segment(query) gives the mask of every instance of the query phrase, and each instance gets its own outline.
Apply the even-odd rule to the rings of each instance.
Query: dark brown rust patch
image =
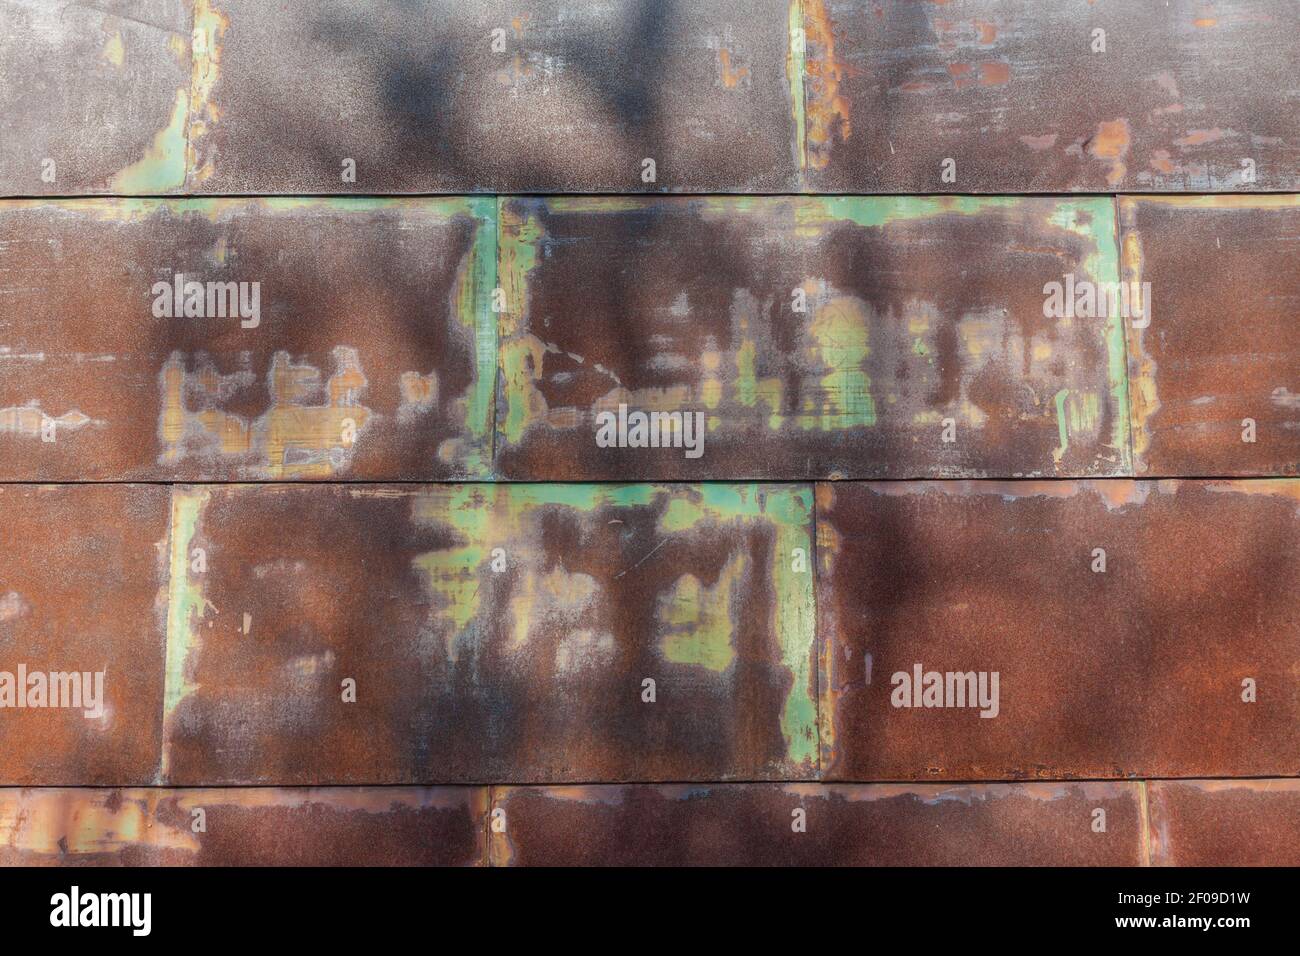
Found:
[[[1300,651],[1292,618],[1300,590],[1300,493],[1297,482],[1114,482],[819,485],[819,629],[821,636],[823,770],[835,780],[1290,775],[1300,770],[1300,741],[1293,731],[1300,714],[1294,683]],[[925,672],[999,673],[998,716],[982,719],[979,707],[894,707],[894,674],[910,674],[919,662]],[[1105,550],[1106,572],[1094,573],[1097,547]],[[1245,703],[1246,679],[1254,680],[1256,703]]]
[[[0,323],[0,479],[191,479],[443,478],[485,475],[489,466],[494,322],[489,301],[495,266],[495,203],[491,200],[121,200],[15,203],[0,211],[0,288],[8,304]],[[206,317],[158,317],[159,284],[174,288],[176,274],[203,285],[201,299]],[[208,313],[208,283],[244,283],[246,317]]]
[[[487,789],[455,788],[389,788],[143,790],[47,789],[0,791],[0,866],[410,866],[485,865]]]
[[[491,834],[493,865],[748,866],[799,865],[845,865],[860,866],[1135,865],[1141,862],[1141,824],[1136,783],[979,784],[970,786],[769,784],[735,785],[590,786],[565,788],[494,787],[494,806],[505,813],[505,832]],[[1094,830],[1097,810],[1104,811],[1105,833]]]
[[[162,705],[168,493],[165,488],[121,485],[109,487],[0,486],[0,671],[17,683],[20,665],[29,673],[84,674],[77,689],[97,694],[95,673],[102,673],[102,713],[88,715],[84,697],[81,707],[58,707],[18,706],[16,685],[0,711],[0,783],[22,785],[136,785],[152,783],[159,764]],[[60,679],[60,703],[72,688]],[[46,689],[45,704],[54,702]]]
[[[513,295],[502,326],[497,456],[500,473],[517,479],[728,478],[1098,475],[1128,470],[1122,331],[1117,320],[1044,318],[1044,286],[1071,272],[1081,283],[1118,281],[1113,211],[1108,201],[855,197],[842,199],[512,199],[502,211],[501,276]],[[691,459],[682,448],[599,447],[600,415],[617,413],[620,405],[636,410],[701,414],[707,427],[702,456]],[[954,441],[943,440],[951,417]]]
[[[1230,866],[1300,866],[1300,779],[1270,779],[1233,781],[1216,780],[1153,781],[1147,785],[1149,794],[1152,865],[1221,867]]]
[[[808,163],[802,185],[810,190],[844,192],[1206,191],[1294,190],[1300,187],[1300,117],[1289,91],[1300,48],[1300,10],[1287,0],[1218,2],[1214,28],[1199,27],[1204,5],[1196,0],[1151,4],[1106,0],[1041,3],[1034,0],[968,0],[957,5],[893,0],[819,0],[802,4],[807,37]],[[946,158],[956,161],[956,180],[945,182],[940,174]],[[1105,51],[1099,50],[1096,30],[1104,30]]]
[[[172,560],[205,548],[208,570],[173,579],[167,698],[165,781],[176,784],[272,783],[285,784],[767,778],[812,774],[817,766],[811,569],[789,574],[795,548],[811,549],[811,492],[792,488],[502,485],[422,487],[254,486],[178,490],[177,525],[194,529],[176,537]],[[344,701],[345,680],[355,680],[355,703]],[[655,701],[646,701],[646,679],[654,680]]]
[[[1140,474],[1269,476],[1300,474],[1300,204],[1295,197],[1205,197],[1193,199],[1125,199],[1121,202],[1125,273],[1129,281],[1151,283],[1152,322],[1146,329],[1127,325],[1136,465]]]
[[[795,114],[787,75],[788,3],[784,0],[695,0],[688,4],[649,0],[624,0],[596,5],[566,0],[461,3],[431,0],[386,10],[357,0],[333,0],[302,10],[249,0],[224,0],[220,5],[230,21],[221,43],[220,76],[212,94],[221,115],[201,139],[192,186],[209,192],[736,191],[776,191],[792,189],[797,175]],[[341,181],[343,158],[356,160],[356,184]],[[655,162],[655,179],[643,180],[644,159]]]

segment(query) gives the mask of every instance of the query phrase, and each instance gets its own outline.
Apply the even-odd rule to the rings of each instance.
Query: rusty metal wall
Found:
[[[953,0],[662,0],[269,4],[250,0],[0,0],[0,850],[0,865],[1271,865],[1300,863],[1300,205],[1300,13],[1289,1]],[[695,444],[666,424],[649,448],[623,427],[637,413],[699,423]]]
[[[1278,479],[1234,482],[1162,481],[828,484],[818,486],[819,590],[823,771],[828,779],[863,780],[1293,776],[1300,774],[1300,698],[1296,685],[1300,640],[1293,623],[1300,587],[1300,482]]]
[[[0,480],[685,480],[907,478],[1267,477],[1300,470],[1300,335],[1295,324],[1296,197],[1126,198],[1088,199],[911,197],[38,200],[0,203]],[[700,416],[701,449],[600,447],[598,422],[622,408]],[[226,316],[185,314],[227,288],[213,300]]]
[[[353,0],[296,5],[244,0],[120,0],[100,8],[57,0],[9,0],[0,7],[0,56],[13,80],[0,87],[0,112],[9,122],[0,150],[0,195],[471,192],[959,192],[1272,191],[1300,189],[1300,112],[1292,76],[1300,50],[1300,11],[1288,0],[1181,0],[1160,4],[1110,0],[950,0],[623,0],[595,5],[569,0],[422,0],[390,8]]]
[[[548,787],[133,789],[0,789],[0,865],[47,866],[401,865],[586,866],[715,865],[962,866],[1296,865],[1297,781],[1183,781],[938,784],[648,784]]]

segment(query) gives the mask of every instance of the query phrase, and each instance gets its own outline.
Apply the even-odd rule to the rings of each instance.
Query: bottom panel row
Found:
[[[1300,779],[1244,781],[1083,782],[951,785],[710,784],[412,788],[404,787],[296,789],[0,789],[0,865],[1031,865],[1300,865]]]

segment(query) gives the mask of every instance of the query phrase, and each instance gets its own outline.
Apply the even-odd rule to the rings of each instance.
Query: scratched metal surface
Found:
[[[801,0],[807,49],[805,71],[805,187],[813,191],[970,192],[1295,190],[1300,187],[1300,90],[1293,81],[1300,50],[1300,7],[1289,0],[1225,0],[1209,5],[1193,0],[1146,4],[1127,0],[954,0],[940,4],[907,0]],[[956,161],[955,181],[944,182],[940,166],[946,158]],[[1092,52],[1094,29],[1105,30],[1106,52]],[[1254,182],[1248,181],[1242,159],[1254,160]]]
[[[1127,474],[1128,421],[1121,320],[1045,318],[1044,285],[1072,272],[1081,283],[1118,281],[1113,206],[1108,200],[925,197],[728,199],[519,199],[502,201],[499,276],[507,307],[502,315],[497,465],[502,476],[532,479],[1077,476]],[[624,404],[634,410],[702,412],[707,428],[702,457],[690,459],[682,449],[598,448],[598,415]],[[944,442],[944,419],[953,421],[955,441]]]
[[[868,484],[818,485],[821,766],[827,780],[1074,778],[1296,775],[1300,768],[1300,703],[1295,684],[1300,639],[1293,622],[1300,588],[1300,480],[1247,481]],[[918,663],[924,671],[1000,674],[997,715],[984,719],[974,707],[906,707],[893,675],[911,674]],[[1094,573],[1096,547],[1106,551],[1106,571]],[[1255,681],[1255,703],[1244,702],[1246,678]]]
[[[485,816],[488,796],[485,788],[384,788],[270,789],[0,789],[0,866],[413,866],[484,865],[486,861]]]
[[[31,486],[0,486],[0,673],[0,760],[0,785],[124,785],[152,783],[157,769],[160,742],[169,494],[166,488],[143,486]],[[53,706],[49,675],[86,674],[77,687],[99,697],[100,707]],[[59,676],[58,704],[74,703],[71,684]],[[26,693],[19,699],[20,667],[26,671]],[[93,675],[102,672],[102,698]],[[36,706],[42,684],[45,707]]]
[[[191,92],[190,5],[186,0],[108,0],[95,5],[54,0],[3,0],[0,13],[0,195],[70,195],[90,193],[148,193],[180,188],[184,183],[186,131]]]
[[[490,834],[492,865],[589,866],[775,865],[930,866],[961,865],[1136,865],[1142,861],[1141,819],[1137,783],[981,784],[972,786],[767,784],[733,785],[657,785],[493,788],[493,809],[505,812]],[[1096,809],[1105,811],[1105,833],[1092,830]]]
[[[1266,780],[1151,781],[1148,785],[1151,825],[1151,865],[1176,866],[1300,866],[1300,779],[1270,779]]]
[[[485,476],[490,467],[496,323],[489,306],[495,271],[495,201],[490,199],[278,199],[20,201],[0,206],[0,478],[11,480],[447,478]],[[248,283],[259,282],[258,317],[156,317],[155,283],[174,285],[176,273],[199,283]]]
[[[811,562],[811,489],[791,486],[558,486],[554,485],[322,486],[177,487],[173,506],[162,779],[176,785],[739,779],[806,777],[816,769],[816,680]],[[344,680],[355,680],[355,703],[343,702]],[[195,548],[205,551],[206,570],[194,572]],[[644,700],[646,678],[654,680],[654,702]]]
[[[597,4],[559,0],[407,3],[399,6],[340,0],[301,6],[248,0],[218,0],[214,8],[214,75],[205,101],[214,116],[191,142],[196,156],[188,186],[201,192],[660,191],[784,191],[794,188],[797,175],[795,113],[789,70],[789,8],[785,0],[626,0]],[[343,159],[356,160],[356,183],[341,181]],[[655,182],[642,180],[642,160],[655,160]]]
[[[1150,283],[1151,323],[1146,329],[1127,324],[1135,458],[1138,474],[1229,476],[1296,475],[1300,470],[1300,198],[1293,196],[1260,197],[1130,198],[1121,199],[1122,261],[1126,281]],[[1247,442],[1249,423],[1253,421],[1254,442]]]

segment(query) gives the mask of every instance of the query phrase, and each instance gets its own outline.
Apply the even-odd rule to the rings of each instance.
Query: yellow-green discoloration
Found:
[[[219,78],[221,55],[221,39],[229,27],[229,19],[218,10],[211,0],[194,0],[193,27],[191,46],[192,61],[189,120],[186,135],[186,166],[191,182],[198,183],[210,178],[214,170],[214,158],[210,155],[200,165],[199,154],[199,143],[220,118],[220,111],[212,97]]]
[[[807,167],[805,91],[804,80],[806,72],[806,40],[803,28],[803,16],[800,0],[788,0],[788,48],[786,68],[796,138],[795,149],[795,159],[801,170]]]
[[[186,826],[167,825],[158,818],[158,805],[169,793],[161,790],[109,791],[86,789],[27,789],[0,793],[0,849],[31,855],[30,863],[42,862],[41,857],[60,862],[98,854],[114,854],[125,850],[149,848],[194,853],[200,849],[200,839]]]
[[[1082,274],[1097,283],[1117,283],[1121,280],[1118,238],[1114,203],[1108,199],[1060,201],[1050,219],[1053,224],[1084,237],[1091,247],[1082,264]],[[1118,473],[1132,474],[1132,453],[1127,360],[1123,317],[1112,313],[1104,319],[1103,335],[1107,352],[1107,377],[1110,394],[1116,408],[1109,444],[1115,457]]]
[[[161,406],[158,428],[162,464],[174,466],[194,455],[210,454],[241,469],[240,477],[261,479],[328,478],[344,473],[363,442],[374,411],[367,405],[372,394],[401,396],[400,420],[429,411],[437,402],[452,403],[450,416],[465,431],[428,452],[455,466],[455,475],[473,478],[491,476],[497,354],[497,326],[491,303],[497,268],[495,198],[272,197],[268,198],[128,198],[16,202],[14,207],[119,224],[140,225],[159,219],[199,219],[218,227],[212,258],[223,263],[238,254],[239,223],[250,218],[301,218],[306,225],[330,217],[385,218],[383,229],[396,231],[415,224],[472,222],[473,234],[469,251],[460,260],[447,306],[452,331],[467,338],[472,352],[473,380],[462,395],[438,395],[436,379],[427,369],[401,373],[395,381],[371,382],[361,360],[361,350],[339,342],[329,362],[315,368],[284,351],[275,355],[264,381],[250,381],[251,372],[227,353],[200,364],[194,356],[175,352],[159,371]],[[263,389],[271,404],[262,416],[235,415],[222,409],[233,386],[246,398],[250,389]],[[40,410],[13,409],[7,413],[16,423],[39,433]],[[92,423],[78,413],[57,422],[61,431]],[[324,390],[326,399],[309,404],[304,395]],[[6,427],[6,411],[0,410],[0,431]]]
[[[1069,436],[1065,406],[1065,402],[1069,393],[1067,389],[1060,389],[1054,397],[1058,427],[1059,446],[1053,452],[1055,460],[1059,463],[1069,445]]]
[[[185,182],[186,160],[186,124],[189,100],[187,91],[178,89],[170,118],[166,126],[158,132],[142,158],[117,173],[110,182],[110,189],[115,193],[134,194],[161,193],[182,188]]]
[[[210,498],[207,491],[178,487],[173,490],[169,535],[168,594],[163,710],[164,745],[159,780],[166,780],[169,771],[167,742],[169,724],[180,702],[198,686],[191,681],[187,666],[191,655],[197,648],[197,625],[207,609],[201,574],[190,574],[194,560],[194,544],[204,508]],[[209,557],[204,555],[204,565]]]
[[[468,477],[491,477],[493,468],[492,460],[498,344],[497,317],[492,310],[492,297],[498,282],[498,203],[489,197],[451,201],[464,207],[464,213],[475,219],[474,241],[469,255],[460,265],[454,290],[453,313],[460,326],[474,337],[475,370],[473,382],[464,398],[463,422],[470,437],[468,442],[455,439],[444,442],[437,451],[440,459],[458,464]]]
[[[814,695],[811,658],[815,631],[815,604],[813,591],[812,490],[805,487],[778,488],[773,486],[708,484],[689,487],[671,499],[659,521],[659,531],[670,534],[698,528],[705,532],[723,525],[765,517],[777,532],[768,569],[774,589],[773,629],[779,643],[782,662],[793,678],[783,707],[781,726],[790,760],[797,764],[814,764],[817,759],[817,707]]]
[[[539,255],[544,236],[539,202],[503,202],[500,279],[509,311],[502,316],[500,441],[504,447],[522,444],[531,429],[595,431],[596,417],[624,405],[643,411],[704,410],[707,431],[729,439],[779,431],[836,432],[890,425],[925,431],[952,414],[963,426],[982,431],[995,413],[1002,427],[1066,422],[1071,445],[1097,448],[1116,474],[1128,468],[1127,387],[1121,320],[1115,315],[1086,326],[1065,318],[1051,328],[1035,313],[1012,316],[996,303],[948,317],[935,297],[918,288],[913,298],[885,305],[813,274],[794,290],[733,289],[728,326],[709,315],[708,334],[682,334],[674,323],[691,319],[697,293],[691,286],[665,291],[663,308],[675,318],[638,314],[633,322],[653,334],[651,355],[608,370],[594,365],[561,317],[529,314],[529,273],[548,267]],[[654,208],[684,224],[694,217],[733,231],[793,244],[797,253],[825,241],[844,223],[873,233],[907,225],[902,241],[914,248],[917,223],[941,236],[952,228],[952,217],[987,217],[1027,238],[1012,254],[1057,260],[1080,278],[1107,284],[1117,281],[1113,208],[1105,199],[1052,200],[1017,197],[921,196],[803,197],[701,197],[683,200],[577,197],[544,200],[549,216],[621,216]],[[595,397],[580,404],[547,404],[563,376],[595,389]],[[977,399],[990,376],[1013,380],[1016,406]],[[1080,349],[1091,357],[1095,345],[1105,348],[1105,369],[1071,362]],[[1047,462],[1025,462],[1025,474],[1051,474],[1064,465],[1046,454]],[[1069,390],[1063,414],[1054,421],[1054,395]],[[564,236],[586,235],[582,223],[562,227]],[[650,372],[664,385],[631,386]],[[947,339],[955,322],[958,351],[956,363]],[[906,357],[895,361],[903,328]],[[926,399],[945,390],[948,397],[939,405]],[[551,337],[546,330],[558,323],[566,330]],[[958,382],[948,382],[955,364]]]
[[[170,116],[165,126],[156,134],[142,157],[113,176],[108,185],[112,192],[130,195],[159,194],[183,190],[188,181],[201,182],[212,175],[214,160],[210,157],[200,165],[197,145],[218,120],[220,112],[212,97],[218,79],[221,54],[221,39],[229,27],[229,19],[209,0],[192,0],[192,29],[189,46],[191,73],[189,85],[176,91]],[[104,50],[104,58],[119,67],[123,66],[125,51],[119,35],[113,35]]]
[[[736,591],[738,583],[743,579],[747,562],[744,554],[734,553],[729,559],[713,585],[704,585],[693,574],[687,573],[678,578],[669,592],[660,597],[658,612],[661,651],[666,659],[674,663],[702,666],[716,672],[725,671],[735,659],[734,638],[735,605],[743,598]]]
[[[830,370],[821,380],[823,395],[822,406],[800,417],[803,428],[817,427],[826,430],[871,426],[876,423],[875,403],[870,394],[870,380],[865,370],[865,363],[869,354],[868,337],[868,318],[863,303],[856,299],[846,296],[833,299],[818,308],[809,329],[822,364]]]
[[[542,346],[539,340],[526,332],[527,276],[537,263],[537,243],[541,237],[541,226],[533,216],[518,211],[503,199],[498,208],[498,257],[497,278],[505,310],[499,318],[501,332],[500,359],[505,408],[501,429],[506,440],[512,443],[518,442],[530,422],[544,416],[545,400],[532,383],[541,375]]]
[[[276,352],[267,377],[272,407],[253,421],[211,406],[191,411],[188,400],[192,392],[205,395],[205,406],[225,392],[252,386],[255,377],[247,368],[224,376],[209,363],[190,369],[180,353],[173,353],[160,374],[162,397],[158,434],[162,450],[159,463],[175,467],[192,454],[211,455],[239,462],[251,477],[279,479],[331,477],[349,466],[355,446],[360,442],[373,413],[360,402],[369,385],[356,349],[340,346],[333,349],[334,369],[324,386],[325,399],[322,404],[308,404],[309,397],[321,389],[322,370],[307,364],[293,364],[288,352]]]
[[[116,67],[122,67],[124,63],[125,49],[120,32],[115,32],[110,35],[103,49],[102,54],[105,61]]]
[[[840,221],[853,223],[864,228],[878,228],[892,223],[920,220],[942,215],[978,215],[993,209],[1014,207],[1025,201],[1018,197],[922,196],[825,197],[820,196],[799,197],[794,207],[796,223],[801,230],[816,232],[828,223]]]
[[[656,542],[697,534],[715,542],[721,533],[736,541],[716,579],[707,583],[689,573],[678,575],[659,596],[655,641],[665,661],[722,675],[732,670],[740,650],[735,629],[747,595],[766,590],[772,594],[770,628],[776,645],[771,650],[789,676],[779,722],[790,762],[811,772],[817,758],[816,709],[812,655],[814,627],[810,488],[789,486],[721,485],[466,484],[430,487],[411,494],[412,522],[455,532],[451,546],[416,556],[412,563],[429,596],[429,632],[441,635],[447,659],[455,666],[469,650],[487,637],[494,622],[484,618],[486,596],[508,586],[507,653],[532,653],[538,627],[560,630],[552,665],[556,679],[576,673],[583,658],[613,653],[617,637],[607,612],[612,600],[608,583],[544,552],[542,523],[566,511],[586,518],[582,527],[618,527],[630,518],[619,509],[650,508],[660,515],[653,529]],[[655,547],[646,552],[630,553],[612,580],[638,573],[639,561],[655,561]],[[493,573],[492,560],[503,560],[506,574]],[[772,535],[755,538],[749,531],[770,527]],[[604,524],[591,517],[597,511],[605,513]]]

